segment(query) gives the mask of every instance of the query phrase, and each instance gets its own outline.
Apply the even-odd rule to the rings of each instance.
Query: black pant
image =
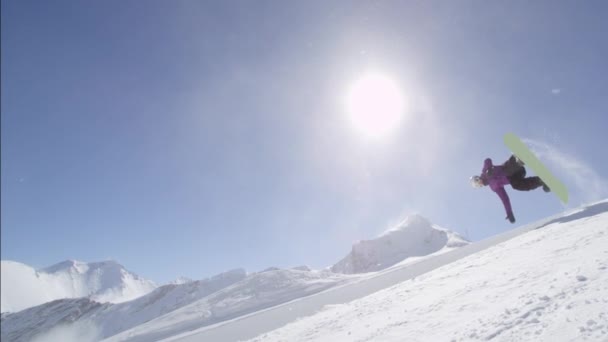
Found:
[[[539,187],[543,186],[543,182],[539,177],[535,176],[526,178],[526,171],[524,167],[521,167],[511,175],[508,178],[513,189],[524,191],[528,191],[533,190]]]

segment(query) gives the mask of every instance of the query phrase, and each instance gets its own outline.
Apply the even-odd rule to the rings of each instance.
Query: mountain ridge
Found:
[[[0,312],[15,312],[58,299],[69,298],[89,298],[93,301],[118,303],[131,300],[150,292],[157,287],[156,283],[127,270],[124,266],[115,261],[106,261],[87,263],[74,260],[66,260],[42,269],[37,270],[25,264],[9,260],[1,260],[1,266],[2,306]]]

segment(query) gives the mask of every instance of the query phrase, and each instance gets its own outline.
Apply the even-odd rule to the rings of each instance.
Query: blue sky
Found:
[[[85,261],[114,259],[142,276],[164,283],[181,275],[197,279],[239,266],[254,271],[270,266],[288,267],[306,264],[316,268],[328,266],[347,254],[353,241],[374,237],[413,211],[475,240],[514,228],[506,220],[499,198],[488,189],[471,189],[467,178],[479,171],[486,156],[500,163],[509,156],[501,137],[508,131],[533,140],[572,193],[571,206],[606,197],[608,109],[608,53],[605,1],[511,1],[507,2],[447,1],[52,1],[2,1],[1,257],[41,268],[69,258]],[[408,105],[402,121],[391,133],[379,140],[366,139],[350,125],[343,100],[350,85],[369,70],[379,70],[399,84]],[[508,189],[520,225],[564,210],[557,198],[541,191],[518,193]]]

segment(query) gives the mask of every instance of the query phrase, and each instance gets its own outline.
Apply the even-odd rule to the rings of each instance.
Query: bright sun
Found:
[[[394,81],[382,74],[376,73],[369,73],[358,80],[352,85],[348,92],[346,100],[347,111],[351,122],[356,129],[361,133],[370,138],[379,138],[385,136],[397,127],[402,118],[404,110],[404,103],[402,92],[399,87]]]

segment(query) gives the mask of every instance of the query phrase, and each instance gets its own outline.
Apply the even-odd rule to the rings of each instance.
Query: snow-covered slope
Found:
[[[551,221],[522,235],[422,275],[355,301],[327,308],[312,316],[298,320],[279,329],[259,336],[254,341],[475,341],[483,340],[514,341],[608,341],[608,202],[602,202]]]
[[[146,294],[156,288],[154,282],[144,279],[128,271],[121,265],[113,261],[86,263],[69,260],[38,271],[27,265],[12,261],[2,260],[1,265],[1,312],[15,312],[61,298],[75,298],[86,297],[99,302],[110,302],[117,303],[131,300]]]
[[[376,238],[371,240],[363,240],[354,245],[350,253],[330,269],[334,272],[349,274],[372,272],[388,268],[410,257],[425,256],[439,251],[445,248],[461,247],[469,243],[469,242],[457,234],[448,230],[432,224],[425,218],[419,215],[413,215],[408,217],[400,224]]]
[[[100,337],[108,337],[156,318],[172,312],[224,289],[245,279],[247,275],[244,269],[236,269],[215,276],[211,278],[198,281],[192,281],[181,284],[173,284],[162,286],[150,294],[132,301],[111,306],[93,316],[93,320],[100,331]]]
[[[57,300],[30,308],[18,312],[3,315],[1,320],[0,339],[2,341],[61,341],[65,339],[57,339],[45,338],[39,335],[42,332],[47,332],[55,328],[73,323],[91,316],[93,313],[98,311],[111,304],[102,304],[92,301],[87,298],[77,298],[75,299],[63,299]],[[96,338],[86,340],[89,342]],[[73,339],[77,341],[81,339]]]

